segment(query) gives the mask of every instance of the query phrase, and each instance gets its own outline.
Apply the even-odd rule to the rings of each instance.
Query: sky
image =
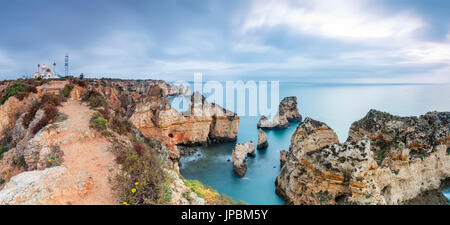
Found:
[[[87,77],[106,77],[135,79],[192,80],[194,72],[202,72],[205,80],[270,80],[329,83],[450,83],[450,1],[432,0],[297,0],[166,0],[162,1],[144,0],[41,0],[37,1],[23,0],[8,1],[0,0],[0,80],[16,78],[25,75],[30,75],[37,70],[37,64],[57,64],[56,72],[64,75],[64,57],[67,52],[70,56],[70,74],[76,76],[83,72]]]

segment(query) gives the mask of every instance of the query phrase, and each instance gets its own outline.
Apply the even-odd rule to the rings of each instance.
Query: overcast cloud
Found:
[[[80,0],[76,1],[46,0],[35,1],[27,0],[3,1],[0,10],[0,79],[9,79],[32,74],[37,68],[37,64],[57,63],[57,73],[63,74],[64,54],[70,53],[70,73],[76,75],[83,73],[89,77],[114,77],[140,79],[191,80],[194,72],[202,72],[207,79],[236,80],[262,79],[309,82],[420,83],[449,83],[450,77],[450,2],[435,0],[428,1],[338,0],[265,1],[217,0],[169,0],[159,1],[137,0],[122,1],[116,0]]]

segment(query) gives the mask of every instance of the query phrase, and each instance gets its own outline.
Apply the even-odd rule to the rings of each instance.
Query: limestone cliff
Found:
[[[191,91],[181,86],[173,86],[161,81],[135,81],[104,79],[87,79],[83,80],[71,79],[53,81],[46,81],[46,93],[52,93],[53,100],[62,102],[55,105],[59,113],[38,131],[33,129],[46,115],[43,99],[44,86],[37,87],[37,93],[30,94],[21,100],[11,96],[0,108],[0,117],[2,133],[0,140],[0,204],[115,204],[119,203],[107,179],[120,170],[118,163],[121,154],[113,151],[122,150],[121,146],[126,146],[127,150],[135,148],[136,143],[150,143],[157,157],[161,159],[160,169],[168,170],[171,190],[171,201],[165,204],[207,204],[203,198],[199,197],[185,184],[174,163],[178,157],[176,147],[177,142],[173,142],[170,133],[145,136],[127,120],[143,111],[144,123],[149,122],[162,130],[173,129],[174,138],[180,138],[183,144],[195,144],[210,141],[233,140],[237,134],[239,119],[226,114],[222,115],[216,112],[227,112],[224,109],[205,103],[206,107],[201,109],[202,115],[185,116],[172,109],[168,103],[167,97],[171,95],[183,95]],[[106,118],[107,127],[102,134],[92,126],[94,114],[100,114]],[[71,83],[73,87],[67,97],[63,98],[61,90]],[[162,143],[151,138],[161,137]],[[35,111],[31,110],[32,106],[38,106]],[[2,85],[2,91],[8,86]],[[114,145],[121,142],[119,148]],[[145,113],[151,113],[147,118]],[[185,128],[188,132],[183,134]],[[23,82],[35,82],[27,80]]]
[[[170,106],[167,98],[151,95],[136,105],[134,112],[129,120],[142,132],[149,137],[163,142],[171,151],[171,157],[174,161],[179,159],[179,152],[176,145],[205,145],[209,142],[213,142],[232,141],[236,140],[239,127],[239,117],[235,114],[228,111],[214,104],[208,103],[200,94],[194,94],[191,98],[191,106],[188,112],[179,112]],[[197,96],[201,99],[196,102]]]
[[[339,145],[336,135],[329,127],[322,123],[308,118],[297,129],[292,138],[286,162],[276,180],[277,192],[291,204],[403,204],[426,191],[439,188],[441,181],[450,176],[450,157],[448,153],[449,143],[449,113],[432,112],[420,117],[403,117],[393,116],[389,114],[371,110],[363,119],[354,123],[350,129],[349,138],[345,143]]]

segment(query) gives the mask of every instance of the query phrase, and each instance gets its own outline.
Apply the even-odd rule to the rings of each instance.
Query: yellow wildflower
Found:
[[[123,202],[123,205],[130,205],[126,202]]]
[[[138,186],[139,184],[139,182],[135,182],[135,186]]]
[[[130,191],[133,193],[137,192],[136,191],[136,189],[134,188]]]
[[[48,162],[52,162],[51,158],[50,160],[49,158]]]

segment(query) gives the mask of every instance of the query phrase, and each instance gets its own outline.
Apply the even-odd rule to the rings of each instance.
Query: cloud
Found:
[[[57,63],[57,73],[63,73],[64,53],[70,53],[70,72],[75,75],[82,73],[89,77],[114,77],[140,79],[192,79],[193,72],[203,72],[205,76],[217,79],[256,79],[316,82],[406,82],[410,81],[439,82],[448,81],[446,74],[450,65],[450,34],[444,21],[450,21],[447,14],[440,15],[432,12],[445,7],[438,2],[419,4],[428,6],[426,14],[423,6],[412,8],[410,3],[398,3],[392,1],[358,0],[310,0],[296,1],[292,0],[216,1],[201,2],[136,0],[131,3],[120,1],[95,1],[93,6],[84,2],[74,1],[67,4],[52,0],[45,0],[48,10],[55,14],[33,14],[36,6],[43,3],[29,3],[22,9],[17,3],[9,2],[4,4],[5,14],[0,14],[0,22],[3,32],[0,38],[0,79],[11,75],[19,76],[33,73],[38,63]],[[11,19],[23,12],[27,12],[19,19]],[[105,10],[95,14],[103,5]],[[64,20],[55,19],[62,16]]]
[[[282,0],[273,0],[269,1],[255,1],[242,28],[244,32],[249,32],[253,30],[283,26],[288,27],[291,31],[303,34],[324,36],[325,37],[343,39],[361,39],[398,38],[410,36],[415,31],[423,26],[422,20],[416,16],[406,11],[393,13],[381,13],[371,8],[371,1],[346,0],[345,2],[338,0],[317,1],[317,0],[298,1]]]

